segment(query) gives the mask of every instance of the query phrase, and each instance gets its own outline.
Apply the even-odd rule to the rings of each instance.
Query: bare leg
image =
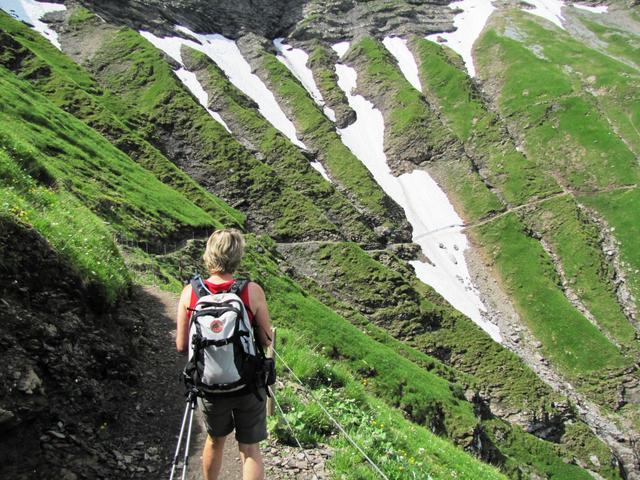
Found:
[[[243,465],[243,480],[264,480],[264,468],[260,448],[258,443],[252,444],[248,444],[238,443],[242,465]]]
[[[219,475],[222,464],[225,443],[226,437],[215,437],[207,436],[205,446],[203,451],[202,458],[204,480],[217,480]]]

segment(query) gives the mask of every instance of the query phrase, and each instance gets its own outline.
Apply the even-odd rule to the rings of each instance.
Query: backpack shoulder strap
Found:
[[[204,281],[200,275],[196,274],[190,281],[190,285],[191,285],[198,299],[204,296],[211,294]]]
[[[229,290],[229,293],[233,293],[239,296],[240,296],[241,292],[245,289],[249,282],[249,280],[245,279],[238,279],[240,280],[236,280]]]

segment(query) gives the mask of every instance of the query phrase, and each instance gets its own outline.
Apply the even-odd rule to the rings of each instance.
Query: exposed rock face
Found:
[[[382,37],[389,35],[425,34],[452,29],[453,10],[448,7],[449,0],[431,0],[425,3],[412,0],[398,0],[394,2],[379,0],[366,1],[348,0],[335,0],[328,2],[316,0],[280,0],[275,2],[267,0],[224,0],[213,3],[200,0],[175,0],[171,1],[149,0],[80,0],[80,2],[110,22],[127,25],[137,29],[149,30],[159,34],[172,32],[175,24],[183,25],[195,31],[222,34],[231,38],[237,38],[249,32],[268,38],[274,38],[292,33],[293,37],[299,40],[315,38],[333,42],[349,39],[355,35],[364,33]]]
[[[267,0],[224,0],[213,2],[198,0],[175,0],[171,1],[149,0],[122,0],[118,1],[82,0],[81,3],[99,14],[108,21],[118,24],[125,24],[136,29],[146,29],[160,34],[173,32],[173,26],[177,24],[185,26],[195,31],[219,33],[231,38],[236,38],[244,33],[253,32],[262,36],[274,38],[280,35],[302,18],[304,0],[280,0],[275,2]]]
[[[111,313],[98,313],[102,306],[99,293],[79,280],[36,232],[6,220],[0,220],[0,254],[3,260],[0,278],[0,350],[4,365],[0,373],[0,463],[0,475],[4,478],[23,478],[22,473],[39,469],[42,464],[60,467],[64,466],[66,457],[50,445],[58,440],[70,443],[67,450],[72,456],[90,461],[93,454],[86,448],[85,439],[96,433],[95,426],[117,417],[120,404],[136,377],[131,372],[131,357],[135,327],[133,323],[124,324]],[[24,458],[25,445],[32,454]],[[86,302],[95,299],[93,307]],[[59,479],[65,475],[59,469]],[[81,468],[89,474],[93,470]]]
[[[389,35],[405,36],[413,34],[424,35],[435,32],[447,31],[452,29],[453,10],[448,7],[449,0],[434,0],[421,2],[413,0],[391,2],[383,0],[362,1],[350,0],[340,0],[324,1],[314,0],[306,3],[304,10],[304,20],[296,25],[291,33],[291,37],[298,40],[305,40],[317,37],[328,42],[337,42],[350,39],[361,35],[370,35],[380,39]]]

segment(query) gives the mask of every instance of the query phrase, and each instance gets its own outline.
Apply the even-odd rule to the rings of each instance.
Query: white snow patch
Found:
[[[580,4],[576,3],[573,3],[573,7],[583,10],[585,10],[594,13],[599,13],[597,14],[605,13],[609,10],[607,5],[596,6],[594,7]]]
[[[328,175],[327,171],[321,163],[317,161],[315,161],[310,163],[311,166],[320,173],[322,177],[331,183],[333,183]]]
[[[322,107],[325,114],[331,121],[336,122],[335,112],[331,108],[327,107],[314,79],[311,69],[307,67],[308,54],[302,50],[294,48],[283,43],[284,38],[276,38],[273,43],[276,49],[279,53],[276,58],[283,63],[300,82],[319,106]]]
[[[180,37],[158,37],[148,32],[139,32],[158,48],[162,50],[181,64],[183,63],[180,52],[182,45],[188,46],[204,53],[216,63],[224,72],[231,82],[235,86],[257,103],[260,113],[276,128],[300,148],[307,148],[297,137],[294,125],[286,116],[278,104],[274,96],[258,76],[252,73],[250,66],[241,53],[234,41],[217,34],[198,34],[184,27],[178,26],[176,30],[186,33],[198,41],[191,40]]]
[[[483,318],[482,312],[486,310],[476,289],[472,284],[463,253],[468,247],[467,239],[461,232],[462,221],[442,190],[426,172],[418,170],[395,178],[388,167],[383,147],[384,121],[381,112],[361,95],[351,95],[357,84],[357,75],[354,69],[339,63],[336,67],[339,87],[346,93],[350,105],[357,113],[357,121],[339,132],[345,145],[356,155],[371,172],[377,182],[404,210],[407,218],[413,227],[414,240],[432,263],[417,261],[411,262],[419,279],[433,287],[454,307],[469,317],[497,341],[501,340],[498,327]]]
[[[184,68],[181,68],[175,72],[178,77],[183,83],[192,93],[197,98],[199,102],[213,118],[225,128],[227,132],[232,133],[225,121],[222,118],[219,113],[211,110],[208,106],[208,93],[204,90],[195,73],[189,71]]]
[[[32,0],[0,0],[0,8],[15,18],[33,25],[34,29],[44,36],[56,47],[61,50],[61,46],[58,38],[58,34],[45,23],[40,20],[46,13],[66,10],[65,5],[47,2],[40,2]]]
[[[333,45],[332,47],[334,51],[338,54],[339,58],[341,58],[345,55],[348,50],[350,46],[350,42],[346,41],[342,42],[340,42]]]
[[[462,9],[461,13],[455,15],[454,20],[455,31],[428,35],[427,39],[437,42],[439,37],[443,38],[445,44],[461,55],[463,59],[468,72],[472,78],[476,75],[472,54],[472,47],[484,28],[489,17],[495,9],[491,0],[462,0],[450,4],[450,8]]]
[[[299,147],[306,149],[306,145],[297,138],[295,127],[282,110],[276,100],[273,94],[257,75],[253,74],[251,67],[245,59],[234,41],[218,34],[197,34],[184,27],[176,27],[176,30],[186,33],[200,41],[201,45],[197,44],[194,48],[206,54],[223,70],[231,82],[239,89],[257,103],[261,114],[277,129]]]
[[[158,37],[152,33],[147,31],[140,31],[139,33],[156,47],[164,52],[176,61],[182,65],[183,63],[181,55],[181,48],[183,44],[193,48],[197,46],[196,42],[177,37]]]
[[[562,13],[562,8],[565,3],[561,0],[524,0],[526,3],[535,7],[533,10],[524,8],[522,9],[526,12],[545,18],[564,30],[562,23],[564,20]]]
[[[418,67],[413,55],[407,46],[407,41],[399,37],[385,37],[383,43],[389,52],[395,57],[402,72],[411,85],[419,91],[422,91],[421,83],[419,78]]]

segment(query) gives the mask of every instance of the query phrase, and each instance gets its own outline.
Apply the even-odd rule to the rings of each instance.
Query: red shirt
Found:
[[[232,286],[235,280],[231,280],[220,284],[215,284],[207,280],[204,280],[205,285],[210,292],[214,294],[225,292]],[[250,308],[249,295],[249,289],[246,285],[245,288],[241,291],[239,296],[246,308],[251,324],[254,325],[254,315]],[[194,309],[198,299],[195,291],[192,288],[191,298],[189,308]]]

